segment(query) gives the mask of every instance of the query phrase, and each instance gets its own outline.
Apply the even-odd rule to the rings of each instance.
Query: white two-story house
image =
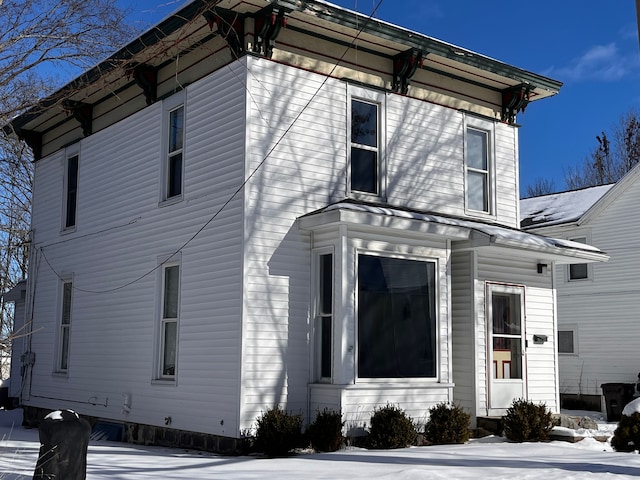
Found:
[[[317,410],[327,407],[342,412],[347,434],[365,429],[375,407],[393,403],[421,422],[438,402],[457,402],[476,418],[503,414],[514,398],[526,398],[559,409],[555,299],[550,268],[557,263],[598,262],[607,257],[595,247],[519,231],[517,114],[528,104],[557,94],[561,83],[453,45],[317,0],[294,2],[284,0],[194,1],[11,124],[35,154],[32,254],[26,305],[32,333],[27,341],[21,402],[29,418],[47,409],[72,408],[82,414],[124,425],[128,441],[160,443],[188,432],[224,440],[210,448],[233,450],[264,410],[277,404],[312,421]]]

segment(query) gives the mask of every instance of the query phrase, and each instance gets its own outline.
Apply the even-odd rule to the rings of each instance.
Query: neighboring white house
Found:
[[[365,428],[375,407],[395,403],[417,420],[425,420],[429,408],[440,402],[458,402],[476,417],[503,414],[514,398],[525,397],[559,410],[556,344],[556,312],[551,270],[556,263],[603,261],[607,256],[594,247],[519,231],[518,130],[514,117],[530,102],[557,94],[561,83],[455,46],[318,0],[223,2],[194,1],[12,125],[35,151],[32,251],[27,318],[33,319],[21,401],[29,417],[45,409],[71,407],[79,413],[126,424],[129,441],[168,443],[167,431],[180,430],[231,440],[223,450],[251,430],[262,411],[277,404],[312,421],[318,408],[340,409],[349,433]]]
[[[585,401],[600,406],[602,395],[601,385],[605,383],[636,383],[640,370],[638,317],[640,310],[640,249],[637,242],[640,237],[640,223],[635,219],[640,202],[640,167],[636,166],[614,185],[607,185],[525,199],[521,201],[521,216],[523,230],[560,237],[597,246],[610,256],[609,262],[596,264],[576,264],[555,268],[555,285],[557,292],[559,335],[560,392],[563,397]]]

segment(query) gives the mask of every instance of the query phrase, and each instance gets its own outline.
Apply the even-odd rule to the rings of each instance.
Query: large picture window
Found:
[[[358,262],[358,377],[363,378],[403,378],[436,376],[436,300],[435,262],[421,261],[359,254]]]

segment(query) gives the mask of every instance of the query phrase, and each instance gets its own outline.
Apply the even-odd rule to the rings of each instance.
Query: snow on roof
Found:
[[[522,228],[533,226],[548,226],[576,221],[611,189],[615,184],[585,188],[580,190],[557,193],[524,199],[520,201],[520,217]]]
[[[528,250],[537,250],[550,252],[560,250],[580,256],[579,250],[586,256],[594,254],[597,260],[603,260],[607,258],[605,254],[597,248],[586,244],[529,233],[513,228],[452,217],[447,217],[419,211],[402,209],[358,202],[343,201],[330,205],[308,215],[336,210],[346,210],[363,212],[416,220],[461,228],[481,233],[491,238],[493,243],[521,248]]]

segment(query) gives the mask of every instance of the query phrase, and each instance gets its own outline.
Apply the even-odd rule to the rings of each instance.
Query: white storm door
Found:
[[[525,383],[526,375],[524,313],[524,287],[504,285],[488,285],[488,340],[489,362],[490,367],[489,404],[490,409],[505,409],[509,407],[514,399],[526,397]]]

